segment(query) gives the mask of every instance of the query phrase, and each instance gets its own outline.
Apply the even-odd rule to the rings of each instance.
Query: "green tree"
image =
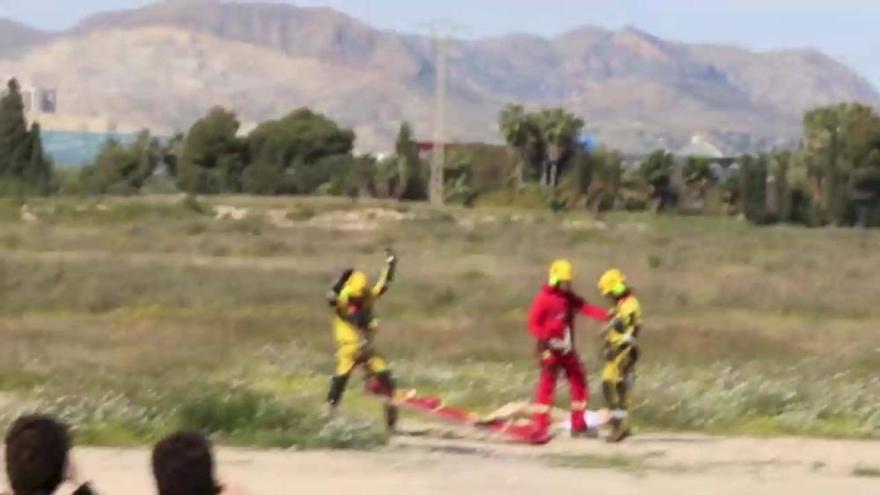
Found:
[[[585,124],[582,119],[560,108],[543,109],[536,117],[542,141],[546,147],[546,156],[543,161],[541,173],[541,184],[554,188],[558,187],[560,177],[565,170],[570,158],[575,154],[577,147],[577,138]]]
[[[313,168],[314,171],[320,172],[323,176],[310,179],[316,182],[323,182],[316,191],[320,194],[355,197],[359,195],[363,178],[357,168],[356,158],[351,155],[335,155],[321,159],[318,166]],[[372,183],[372,176],[367,182],[368,191]]]
[[[714,180],[710,159],[698,157],[688,157],[685,162],[682,170],[683,188],[681,192],[682,197],[680,202],[683,208],[691,212],[700,213],[705,212],[706,205],[706,201],[710,188],[713,184]]]
[[[53,163],[45,153],[42,142],[42,135],[41,126],[36,122],[31,125],[29,135],[30,143],[29,158],[29,162],[23,174],[23,181],[37,192],[44,194],[48,194],[52,186],[53,176]]]
[[[763,155],[756,157],[749,155],[744,155],[739,159],[740,176],[744,216],[751,222],[757,224],[765,224],[767,219],[767,190],[768,162],[767,157]]]
[[[417,200],[427,199],[428,189],[425,164],[420,160],[417,144],[414,139],[411,125],[407,122],[402,122],[395,143],[395,152],[397,159],[397,181],[398,187],[396,192],[398,199]]]
[[[579,158],[575,186],[577,195],[585,195],[585,203],[587,208],[597,213],[609,210],[613,208],[620,193],[623,179],[623,159],[619,152],[606,148],[601,148],[589,154],[584,154]]]
[[[7,89],[4,96],[0,100],[0,177],[20,177],[22,172],[25,167],[23,162],[29,159],[29,151],[30,145],[24,111],[24,104],[17,79],[10,79],[7,84]]]
[[[877,143],[876,147],[866,156],[862,166],[853,173],[851,184],[852,199],[856,208],[858,225],[865,227],[880,227],[880,143]]]
[[[470,149],[463,149],[461,150],[455,150],[450,154],[444,177],[445,182],[444,189],[446,202],[462,204],[466,206],[471,206],[478,195],[473,186],[473,172],[477,165],[475,151]]]
[[[769,169],[768,173],[772,180],[772,189],[768,189],[768,221],[773,220],[781,222],[792,222],[792,191],[790,183],[790,170],[792,162],[792,153],[788,151],[781,151],[773,154],[769,159]]]
[[[4,181],[6,188],[17,193],[46,194],[50,192],[53,175],[52,163],[45,154],[42,143],[42,133],[39,124],[33,123],[28,131],[24,110],[24,104],[17,81],[13,78],[8,82],[6,91],[0,102],[0,180]]]
[[[276,163],[268,162],[255,162],[246,167],[242,175],[241,184],[242,192],[249,194],[260,195],[270,195],[293,194],[299,192],[294,182],[293,178],[286,173],[285,169],[280,168]],[[300,178],[301,183],[306,179]]]
[[[597,152],[591,153],[579,153],[576,157],[574,163],[574,170],[575,172],[571,186],[574,194],[579,197],[585,197],[588,195],[599,165],[599,156]]]
[[[697,157],[688,157],[685,162],[683,170],[684,180],[687,182],[694,182],[711,180],[712,176],[711,165],[711,160]]]
[[[519,158],[515,173],[516,182],[519,187],[523,186],[533,172],[541,170],[545,147],[539,123],[535,115],[526,111],[523,106],[511,104],[502,109],[499,115],[499,128],[502,135],[509,146],[517,151]]]
[[[399,182],[400,178],[399,167],[399,161],[396,156],[388,156],[376,162],[374,181],[377,197],[384,198],[399,198]]]
[[[450,151],[450,161],[456,160],[460,156],[465,158],[464,163],[469,163],[470,167],[467,173],[470,186],[476,195],[491,191],[507,188],[511,186],[510,180],[516,170],[518,159],[510,154],[508,147],[489,144],[469,144],[454,147]]]
[[[177,166],[178,185],[182,190],[193,193],[213,194],[225,192],[240,192],[242,188],[242,176],[247,157],[244,143],[237,136],[240,122],[234,113],[217,106],[192,126],[181,146],[180,156]]]
[[[162,146],[162,161],[165,167],[165,170],[169,176],[177,178],[178,174],[180,159],[183,152],[183,145],[187,136],[183,133],[178,132]]]
[[[731,216],[739,214],[742,210],[742,179],[739,172],[728,176],[721,182],[722,201],[725,214]]]
[[[880,117],[872,107],[854,102],[813,109],[805,114],[803,148],[799,151],[812,189],[812,201],[818,208],[825,222],[840,225],[851,223],[854,219],[854,206],[851,196],[854,177],[863,173],[857,171],[868,165],[870,155],[880,141]]]
[[[305,194],[315,192],[326,180],[326,175],[320,171],[322,159],[332,156],[350,154],[354,144],[354,132],[340,128],[335,122],[306,108],[293,111],[281,119],[260,124],[247,138],[252,163],[248,166],[245,192],[261,194],[294,193]]]
[[[84,172],[89,178],[94,192],[102,194],[108,193],[115,194],[134,194],[140,191],[146,182],[153,174],[163,161],[164,151],[158,140],[150,135],[149,131],[144,130],[139,133],[133,142],[125,144],[113,139],[109,140],[103,147],[96,159],[92,170]]]
[[[350,195],[354,196],[355,194],[359,197],[375,197],[375,181],[377,160],[374,157],[367,155],[350,158],[353,162],[349,172]]]
[[[672,154],[661,150],[657,150],[649,155],[640,165],[639,169],[639,173],[643,180],[651,187],[651,197],[654,202],[654,211],[658,213],[666,211],[671,204],[675,201],[675,192],[673,189],[674,158]]]

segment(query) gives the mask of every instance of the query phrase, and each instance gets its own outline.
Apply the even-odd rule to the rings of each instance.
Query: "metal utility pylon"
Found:
[[[436,57],[435,65],[436,73],[436,82],[435,93],[436,99],[434,132],[429,189],[429,198],[432,205],[442,205],[444,201],[444,180],[446,133],[446,108],[447,86],[447,59],[448,39],[447,35],[434,33]]]

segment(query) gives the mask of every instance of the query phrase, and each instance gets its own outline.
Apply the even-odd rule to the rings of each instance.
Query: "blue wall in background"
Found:
[[[92,163],[106,141],[112,138],[124,142],[129,142],[134,139],[134,135],[126,134],[96,133],[53,131],[42,131],[43,146],[46,152],[58,166],[77,166]]]

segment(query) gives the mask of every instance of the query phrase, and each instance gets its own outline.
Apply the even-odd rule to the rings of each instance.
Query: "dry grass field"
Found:
[[[390,358],[401,385],[439,394],[460,405],[482,410],[530,396],[534,371],[524,320],[529,303],[553,257],[569,257],[576,263],[576,287],[595,301],[595,279],[605,268],[618,267],[627,272],[645,307],[644,357],[639,376],[636,422],[641,431],[696,431],[708,433],[880,438],[880,235],[868,231],[755,227],[725,219],[616,214],[598,221],[584,215],[485,209],[433,209],[420,205],[317,199],[218,197],[186,200],[176,195],[126,199],[56,199],[0,202],[0,419],[5,424],[24,410],[50,411],[74,424],[81,442],[104,445],[141,445],[178,426],[203,428],[230,445],[370,448],[384,443],[377,408],[353,383],[342,418],[327,423],[319,413],[332,362],[329,313],[321,297],[336,273],[351,264],[377,273],[385,246],[395,247],[401,258],[399,279],[378,309],[382,324],[380,348]],[[593,376],[597,369],[598,327],[586,321],[580,325],[579,342]]]

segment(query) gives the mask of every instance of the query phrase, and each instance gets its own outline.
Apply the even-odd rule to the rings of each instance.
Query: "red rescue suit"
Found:
[[[592,319],[604,322],[608,321],[611,315],[603,308],[589,304],[582,298],[570,291],[557,288],[546,284],[537,295],[530,310],[528,326],[530,331],[537,341],[537,350],[540,357],[540,376],[535,395],[536,414],[534,418],[536,441],[549,439],[550,415],[553,403],[557,378],[560,372],[564,371],[569,382],[571,399],[571,420],[573,432],[584,432],[587,428],[583,414],[587,407],[589,395],[585,369],[575,349],[574,326],[575,317],[579,313]]]

